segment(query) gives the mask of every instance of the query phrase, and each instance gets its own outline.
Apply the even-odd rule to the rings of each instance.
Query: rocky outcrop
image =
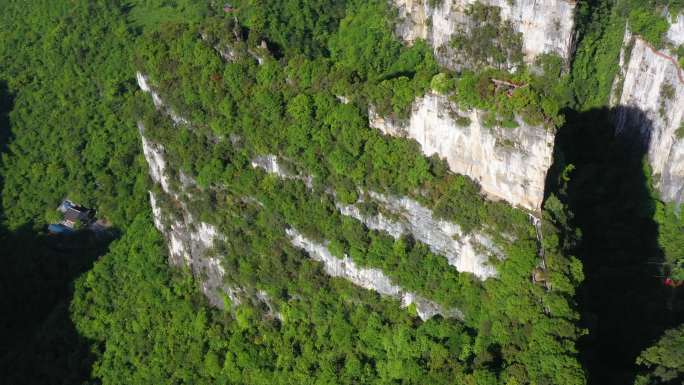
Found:
[[[167,240],[169,264],[190,268],[200,283],[204,294],[212,305],[221,308],[225,305],[224,296],[230,299],[233,305],[240,304],[243,289],[224,284],[225,271],[218,257],[213,254],[214,242],[222,238],[215,226],[195,219],[180,198],[181,194],[189,196],[185,191],[174,191],[171,181],[172,176],[167,166],[164,147],[147,139],[144,134],[145,128],[140,121],[138,127],[142,143],[143,154],[148,164],[150,177],[154,183],[160,186],[163,194],[177,205],[177,209],[172,212],[163,209],[158,197],[151,190],[149,193],[154,225]],[[166,113],[176,124],[188,122],[166,107],[161,98],[149,85],[146,77],[139,72],[136,75],[141,90],[150,94],[156,107]],[[180,170],[178,176],[181,190],[194,186],[195,180]]]
[[[212,305],[222,308],[224,304],[223,294],[228,296],[234,305],[240,303],[239,295],[240,290],[224,284],[225,271],[217,257],[212,255],[215,240],[222,238],[213,225],[195,219],[182,203],[178,202],[180,208],[179,213],[166,212],[159,203],[159,199],[154,193],[150,192],[150,202],[152,209],[154,224],[167,240],[170,264],[191,268],[195,276],[199,278],[203,292]],[[162,190],[171,199],[175,200],[178,194],[170,189],[169,178],[166,172],[166,162],[163,156],[163,146],[152,143],[142,137],[144,154],[148,162],[150,175],[153,181],[161,186]]]
[[[385,215],[381,212],[375,215],[366,215],[355,205],[337,204],[339,211],[343,214],[357,219],[364,223],[368,228],[388,232],[394,239],[406,235],[411,235],[417,240],[426,244],[434,254],[445,256],[450,264],[460,272],[467,272],[472,273],[482,280],[498,275],[496,269],[489,260],[503,258],[502,252],[495,246],[490,238],[480,233],[465,234],[457,224],[434,218],[431,210],[406,197],[396,197],[370,192],[370,196],[374,202],[378,203],[383,211],[388,212],[390,216]]]
[[[148,164],[150,176],[154,182],[159,183],[164,191],[168,193],[170,192],[170,184],[168,175],[166,173],[166,163],[162,147],[149,141],[143,136],[141,136],[143,153]],[[138,123],[141,134],[142,132],[142,123]]]
[[[667,33],[667,37],[670,42],[675,45],[680,45],[684,44],[684,14],[680,14],[676,16],[671,16],[672,23]]]
[[[275,174],[284,179],[293,179],[302,181],[311,189],[313,182],[312,176],[295,174],[286,169],[281,163],[276,155],[269,154],[267,155],[255,156],[251,162],[252,168],[260,168],[269,173]]]
[[[531,64],[538,55],[546,53],[555,53],[567,61],[570,57],[573,49],[575,1],[563,0],[440,0],[436,1],[424,0],[392,0],[393,5],[398,9],[399,21],[395,31],[404,41],[411,43],[418,39],[425,39],[434,49],[438,60],[444,65],[450,66],[454,61],[456,53],[448,46],[450,41],[457,29],[469,30],[471,22],[465,12],[468,6],[479,1],[486,5],[500,7],[502,19],[511,23],[515,30],[521,33],[525,61]]]
[[[613,88],[612,103],[616,108],[616,124],[617,134],[632,139],[636,139],[641,145],[640,149],[646,153],[654,175],[654,183],[664,201],[680,203],[684,202],[684,102],[684,72],[670,52],[666,50],[657,50],[641,38],[633,36],[627,31],[620,61],[620,72],[617,77]],[[673,29],[680,28],[677,23],[670,31],[670,35],[674,35]]]
[[[410,120],[406,122],[397,122],[377,116],[372,108],[369,113],[370,125],[389,135],[404,137],[416,140],[420,145],[424,154],[428,156],[435,154],[446,159],[450,168],[453,172],[469,176],[479,183],[484,193],[495,199],[502,199],[512,204],[534,211],[539,211],[543,199],[546,174],[552,162],[554,139],[554,134],[542,126],[530,126],[519,120],[517,128],[487,127],[483,124],[484,113],[476,110],[462,111],[445,96],[431,92],[413,102]]]
[[[295,247],[302,249],[313,259],[323,263],[326,273],[333,277],[343,278],[358,286],[375,291],[382,295],[388,296],[400,300],[402,307],[414,305],[418,315],[422,320],[427,320],[438,314],[446,318],[454,318],[463,319],[464,317],[461,311],[455,308],[445,309],[438,304],[413,293],[407,291],[396,285],[380,270],[360,267],[348,256],[341,258],[332,255],[326,246],[308,239],[294,229],[288,229],[287,233]]]
[[[183,117],[177,114],[172,108],[168,107],[156,91],[150,86],[148,77],[140,72],[136,72],[136,77],[139,87],[142,91],[151,95],[154,104],[157,109],[165,112],[172,120],[176,124],[181,124],[185,125],[189,124],[189,121]]]
[[[387,232],[391,236],[397,239],[405,235],[409,235],[428,246],[433,253],[444,256],[458,271],[471,273],[483,280],[497,275],[496,268],[490,263],[494,259],[501,259],[505,258],[504,254],[497,248],[489,237],[479,232],[465,234],[458,224],[434,218],[432,211],[414,200],[407,197],[396,197],[369,191],[364,193],[372,202],[378,205],[380,212],[374,215],[370,215],[363,213],[359,206],[363,199],[359,200],[358,204],[350,205],[337,202],[336,206],[341,214],[357,219],[370,229]],[[311,177],[292,173],[283,169],[277,156],[273,155],[257,156],[252,162],[253,167],[261,168],[284,179],[294,179],[301,180],[310,187],[311,183]],[[330,195],[335,193],[329,190]]]

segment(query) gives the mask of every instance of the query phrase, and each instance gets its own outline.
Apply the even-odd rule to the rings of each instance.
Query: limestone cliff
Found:
[[[370,229],[385,231],[393,237],[398,238],[405,235],[410,235],[417,240],[426,244],[433,253],[444,256],[458,271],[472,273],[481,279],[486,279],[497,275],[496,269],[489,260],[504,258],[503,254],[486,235],[477,232],[470,234],[465,234],[457,224],[434,218],[432,211],[407,197],[395,197],[377,193],[369,192],[369,197],[375,202],[379,204],[382,211],[387,212],[389,216],[381,212],[375,215],[364,214],[357,205],[350,205],[336,204],[342,214],[355,218],[361,221]]]
[[[188,208],[188,203],[194,200],[191,190],[196,187],[193,179],[179,170],[174,171],[169,169],[164,146],[149,140],[145,137],[145,127],[139,123],[143,152],[149,167],[149,174],[153,182],[160,187],[161,192],[150,191],[150,200],[155,226],[166,239],[169,252],[169,261],[172,265],[190,268],[200,284],[205,295],[211,304],[221,308],[225,306],[225,297],[229,298],[232,306],[246,301],[259,302],[268,308],[267,316],[282,319],[277,307],[265,292],[232,285],[226,281],[226,272],[221,263],[221,258],[214,250],[215,242],[226,239],[213,224],[198,220]],[[312,259],[322,262],[326,271],[330,276],[343,278],[361,287],[398,300],[402,307],[414,306],[419,317],[426,320],[438,314],[447,317],[464,318],[459,309],[444,309],[440,305],[396,285],[380,270],[358,266],[348,257],[340,259],[330,254],[325,246],[309,240],[293,229],[282,229],[294,246],[305,250]],[[288,171],[274,155],[255,156],[251,165],[284,178],[297,181],[311,187],[313,178]],[[147,83],[146,77],[139,75],[141,89],[151,94],[156,106],[174,120],[173,112],[166,107],[162,99]],[[484,269],[472,266],[472,271],[488,271],[485,277],[495,274],[491,267]],[[260,207],[265,207],[253,198],[244,197]],[[447,237],[456,233],[442,235]]]
[[[479,0],[483,4],[499,7],[502,19],[510,22],[514,29],[522,34],[522,48],[526,63],[532,63],[537,55],[554,52],[567,61],[570,57],[573,49],[575,1],[561,0]],[[449,47],[449,42],[459,28],[467,32],[472,26],[466,11],[466,7],[477,2],[478,0],[442,0],[434,2],[427,0],[392,0],[393,5],[398,9],[399,22],[396,28],[397,35],[410,44],[418,39],[424,39],[432,46],[440,63],[454,68],[456,52]]]
[[[409,121],[400,123],[379,116],[371,109],[370,114],[370,125],[389,135],[404,137],[417,140],[426,156],[435,154],[446,159],[452,172],[469,176],[480,184],[484,193],[495,199],[502,199],[514,205],[535,211],[540,209],[543,198],[546,173],[552,162],[554,134],[542,126],[532,127],[520,121],[518,128],[486,127],[483,123],[483,112],[475,110],[462,111],[445,96],[430,92],[413,103]],[[467,117],[466,123],[459,123],[458,117]]]
[[[505,256],[488,236],[480,232],[465,234],[460,227],[455,223],[435,218],[432,211],[411,198],[386,195],[371,191],[362,192],[366,200],[378,206],[380,212],[372,215],[364,212],[358,205],[365,202],[363,198],[353,205],[337,202],[336,206],[341,214],[357,219],[370,229],[385,232],[397,239],[407,234],[428,246],[433,253],[443,256],[460,272],[469,272],[483,280],[497,275],[496,269],[491,262],[496,259],[503,260]],[[311,187],[311,176],[295,175],[284,170],[276,155],[257,156],[252,162],[254,166],[285,179],[298,179]],[[328,194],[334,194],[331,190]]]
[[[613,86],[612,104],[617,110],[617,134],[637,139],[646,153],[654,175],[654,182],[664,201],[680,203],[684,202],[684,102],[684,72],[671,52],[667,50],[657,50],[638,36],[633,36],[627,31],[620,60],[620,71]],[[678,33],[679,29],[684,28],[684,16],[679,16],[667,35],[684,40],[684,34]]]
[[[675,45],[680,45],[684,44],[684,14],[680,14],[676,16],[671,16],[672,22],[667,34],[667,37],[670,42]]]
[[[188,120],[176,113],[171,107],[167,106],[159,95],[152,87],[149,83],[149,80],[147,76],[137,71],[136,76],[139,88],[144,92],[150,94],[151,97],[156,108],[160,110],[165,112],[172,120],[176,124],[183,124],[187,125],[189,123]]]
[[[168,210],[163,208],[159,201],[160,197],[153,192],[149,193],[155,227],[166,237],[169,253],[169,262],[173,265],[191,268],[195,276],[200,277],[203,292],[211,304],[218,307],[224,307],[223,294],[229,297],[234,305],[240,303],[239,293],[240,289],[231,287],[224,282],[225,271],[221,264],[220,259],[211,253],[215,241],[221,238],[216,227],[208,223],[196,220],[182,202],[178,201],[179,194],[184,193],[172,191],[170,179],[165,159],[163,146],[152,143],[143,136],[142,141],[144,155],[148,163],[151,179],[161,187],[162,193],[170,200],[179,206],[179,210]]]
[[[444,309],[438,304],[413,293],[405,291],[401,287],[396,285],[380,270],[360,267],[348,256],[341,258],[332,255],[325,245],[317,243],[308,239],[294,229],[288,229],[287,233],[293,245],[306,251],[312,259],[322,262],[326,271],[330,276],[343,278],[361,287],[375,291],[383,295],[392,297],[400,300],[403,308],[414,304],[417,314],[421,319],[426,320],[438,314],[446,318],[454,318],[463,319],[464,317],[461,311],[457,309]]]

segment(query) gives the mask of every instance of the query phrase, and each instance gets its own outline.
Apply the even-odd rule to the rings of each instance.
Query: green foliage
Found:
[[[353,101],[366,99],[400,117],[401,107],[413,101],[415,93],[428,87],[435,73],[433,62],[420,45],[404,51],[386,67],[375,72],[387,74],[373,80],[354,77],[336,59],[307,59],[300,57],[257,65],[247,56],[226,65],[220,83],[202,75],[204,66],[186,52],[201,56],[212,48],[193,38],[194,32],[167,29],[148,37],[140,47],[138,61],[145,72],[154,76],[154,83],[176,111],[194,114],[192,133],[179,134],[179,128],[166,123],[150,108],[141,108],[148,138],[165,145],[169,168],[192,174],[214,164],[202,184],[210,188],[184,203],[197,215],[218,224],[228,240],[222,247],[231,282],[265,289],[279,305],[292,302],[283,294],[313,285],[309,282],[291,283],[292,278],[302,275],[302,255],[282,256],[281,251],[287,242],[282,230],[286,223],[318,241],[327,240],[334,255],[348,254],[357,264],[380,269],[399,285],[444,305],[460,307],[468,317],[465,325],[479,336],[470,356],[476,358],[478,378],[491,379],[493,375],[484,367],[499,360],[515,367],[504,376],[522,383],[550,378],[559,383],[582,383],[582,374],[576,361],[573,342],[578,333],[570,323],[557,320],[577,318],[566,299],[573,294],[577,267],[563,257],[550,227],[547,244],[551,276],[559,291],[549,294],[530,283],[530,273],[538,260],[535,234],[525,213],[505,204],[485,201],[475,183],[462,176],[448,175],[442,162],[424,158],[415,144],[409,140],[384,137],[367,126],[366,105],[342,104],[326,85],[343,81],[344,96]],[[488,231],[509,257],[504,261],[491,260],[503,272],[501,282],[478,283],[471,275],[458,273],[443,257],[432,254],[426,245],[409,238],[396,240],[383,233],[369,230],[360,223],[340,215],[331,196],[324,191],[330,187],[340,202],[353,203],[359,198],[359,189],[410,196],[468,231]],[[281,180],[250,168],[249,161],[255,154],[274,153],[287,157],[289,168],[313,177],[311,190],[298,179]],[[217,133],[207,127],[222,127],[220,134],[240,136],[240,149],[206,139]],[[393,366],[381,372],[410,381],[418,368],[407,370]],[[255,198],[263,209],[209,202],[238,202],[241,195]],[[216,98],[230,99],[230,109],[215,105]],[[539,328],[533,336],[519,326],[526,324]],[[367,210],[379,209],[365,197]],[[284,274],[259,274],[266,269]],[[545,314],[546,301],[553,314]],[[469,377],[460,369],[453,369],[461,376]],[[339,34],[349,34],[340,27]]]
[[[5,214],[10,228],[16,228],[28,222],[43,224],[45,209],[54,209],[65,195],[88,207],[97,207],[101,215],[122,226],[144,207],[143,161],[138,152],[139,140],[134,121],[130,121],[131,93],[135,86],[131,79],[132,69],[129,65],[131,35],[127,32],[121,9],[108,3],[55,4],[47,1],[34,2],[29,6],[20,1],[7,1],[0,25],[0,39],[4,42],[0,47],[0,78],[7,79],[10,91],[15,94],[14,107],[10,115],[12,139],[3,155],[1,168],[4,181],[2,197]]]
[[[561,104],[565,97],[565,86],[558,82],[558,78],[536,76],[524,71],[513,74],[501,70],[489,69],[480,72],[464,71],[456,81],[456,92],[453,98],[461,107],[466,109],[475,108],[489,112],[485,120],[485,125],[490,127],[495,125],[516,127],[515,117],[520,117],[526,124],[535,125],[544,125],[550,129],[560,126],[563,122],[563,118],[560,112]],[[504,82],[509,84],[503,86],[495,82]]]
[[[638,375],[635,381],[635,385],[675,384],[684,380],[684,324],[678,327],[667,331],[665,333],[654,346],[648,348],[637,358],[636,363],[644,369],[642,373]]]
[[[190,22],[197,22],[209,14],[209,8],[207,2],[190,0],[133,0],[129,6],[131,7],[128,17],[133,25],[145,28],[153,29],[162,24],[167,23]]]
[[[125,382],[130,384],[213,383],[266,384],[298,384],[304,381],[384,383],[393,380],[421,383],[427,379],[432,383],[449,384],[455,377],[464,381],[470,376],[461,370],[470,364],[457,356],[472,339],[459,323],[437,319],[416,325],[407,313],[392,303],[338,280],[330,280],[312,263],[305,263],[298,277],[287,286],[302,296],[282,303],[283,322],[265,319],[252,304],[239,305],[233,318],[230,313],[207,309],[192,280],[186,275],[171,271],[163,255],[162,240],[145,215],[141,215],[130,226],[131,231],[112,246],[111,252],[97,263],[93,269],[78,281],[72,311],[79,330],[90,338],[107,344],[94,373],[105,384]],[[282,257],[297,257],[298,253],[289,248]]]
[[[678,207],[674,204],[667,204],[658,203],[655,214],[655,218],[659,226],[659,235],[658,242],[665,255],[666,263],[668,267],[668,272],[672,279],[679,280],[684,280],[684,255],[681,250],[684,250],[684,220],[682,217],[681,207]]]
[[[560,62],[545,58],[545,78],[522,70],[515,74],[493,69],[460,74],[455,81],[442,73],[425,41],[406,47],[393,36],[394,15],[386,1],[236,1],[232,14],[205,3],[181,1],[109,2],[42,4],[30,7],[11,1],[0,27],[2,73],[17,96],[11,120],[14,138],[3,161],[3,203],[11,227],[39,218],[66,194],[84,204],[95,205],[126,232],[78,283],[71,309],[78,331],[94,342],[93,376],[104,384],[227,383],[253,384],[358,383],[378,384],[531,383],[584,384],[574,344],[579,334],[571,297],[582,278],[580,263],[565,255],[561,204],[550,205],[554,221],[544,220],[541,242],[524,211],[484,199],[473,180],[449,174],[442,160],[424,157],[415,142],[383,136],[368,127],[368,103],[395,120],[405,118],[412,101],[430,88],[453,93],[461,105],[491,110],[490,123],[513,127],[519,114],[526,123],[559,125],[563,91],[558,82]],[[490,258],[500,275],[484,282],[457,270],[424,244],[408,237],[395,239],[338,213],[331,190],[341,202],[354,203],[363,198],[366,213],[383,210],[360,190],[411,197],[469,233],[476,231],[490,235],[507,259]],[[148,187],[154,191],[165,211],[177,214],[187,208],[195,218],[215,224],[225,237],[214,250],[226,272],[226,283],[245,290],[241,302],[225,300],[226,311],[211,309],[200,294],[201,276],[169,267],[165,244],[143,209]],[[321,265],[290,245],[283,231],[290,225],[315,240],[328,240],[335,255],[346,254],[360,265],[380,269],[396,284],[446,306],[456,306],[466,313],[465,321],[437,317],[422,323],[413,309],[402,309],[399,303],[325,274]],[[192,198],[169,196],[146,183],[135,120],[143,122],[147,139],[163,145],[172,189],[178,190],[180,172],[197,179]],[[483,22],[484,53],[494,63],[517,62],[519,39],[495,10],[477,6],[469,11]],[[288,173],[311,175],[310,187],[297,178],[281,180],[251,167],[253,156],[271,153],[286,157]],[[175,125],[135,89],[134,72],[143,70],[168,107],[191,122]],[[531,283],[530,274],[539,262],[539,249],[545,252],[551,291]],[[491,78],[522,83],[509,95],[493,88]],[[224,62],[219,52],[225,44],[234,56]],[[511,41],[489,41],[501,32]],[[257,47],[264,38],[270,51]],[[268,305],[256,295],[267,293]]]
[[[624,35],[626,21],[610,1],[602,1],[593,7],[587,2],[579,2],[578,17],[581,36],[572,66],[572,85],[577,109],[585,110],[606,105],[610,96],[610,92],[619,63],[616,59],[620,53]]]
[[[463,64],[468,64],[472,69],[485,65],[489,65],[502,69],[513,67],[521,64],[523,59],[522,48],[522,33],[515,30],[512,22],[502,19],[500,7],[486,5],[478,1],[467,6],[465,13],[474,27],[472,29],[456,31],[449,43],[450,47],[460,53],[460,59]]]
[[[455,85],[454,79],[450,75],[446,73],[441,72],[433,77],[430,84],[431,89],[441,94],[447,94],[454,89]]]
[[[95,258],[106,252],[106,243],[88,234],[81,233],[62,237],[33,231],[30,227],[23,227],[14,231],[7,231],[0,226],[0,244],[2,248],[3,269],[0,273],[0,280],[4,283],[0,289],[0,304],[6,309],[0,330],[0,382],[8,384],[56,384],[65,385],[82,383],[88,379],[94,362],[90,342],[76,331],[70,319],[69,304],[73,291],[73,281],[80,275],[90,269]]]
[[[346,1],[318,0],[314,1],[308,0],[268,1],[258,0],[240,0],[229,4],[235,8],[238,16],[250,30],[250,39],[257,42],[257,36],[262,36],[274,43],[286,54],[302,53],[310,57],[327,54],[327,44],[330,37],[334,35],[340,20],[344,17]]]
[[[393,64],[394,58],[398,57],[402,47],[400,42],[393,37],[392,22],[393,18],[389,14],[388,3],[380,0],[364,1],[349,1],[347,15],[342,20],[339,27],[339,32],[330,39],[329,46],[332,59],[342,66],[355,70],[363,77],[375,78],[381,74]]]
[[[661,47],[663,38],[669,28],[669,24],[666,18],[655,14],[652,9],[633,9],[629,14],[628,20],[630,29],[636,34],[637,34],[653,45],[659,48]]]
[[[683,121],[679,128],[675,131],[675,134],[678,139],[684,139],[684,123]]]

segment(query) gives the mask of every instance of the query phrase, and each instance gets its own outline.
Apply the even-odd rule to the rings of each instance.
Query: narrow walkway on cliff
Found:
[[[584,326],[591,332],[580,341],[579,347],[583,363],[588,371],[589,385],[633,384],[635,374],[635,360],[641,351],[652,344],[668,328],[683,320],[666,306],[672,290],[663,285],[659,263],[664,259],[657,242],[658,228],[653,219],[654,206],[642,165],[643,151],[636,146],[615,137],[611,111],[605,108],[582,113],[567,111],[567,124],[559,131],[556,150],[563,154],[564,162],[575,166],[565,199],[569,209],[575,215],[574,224],[582,231],[582,239],[575,253],[583,261],[586,278],[577,295]]]

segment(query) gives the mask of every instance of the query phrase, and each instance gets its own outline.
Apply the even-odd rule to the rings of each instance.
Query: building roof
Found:
[[[74,207],[69,207],[64,213],[64,219],[70,221],[74,222],[77,221],[86,221],[89,219],[88,212],[87,210],[80,210]]]

